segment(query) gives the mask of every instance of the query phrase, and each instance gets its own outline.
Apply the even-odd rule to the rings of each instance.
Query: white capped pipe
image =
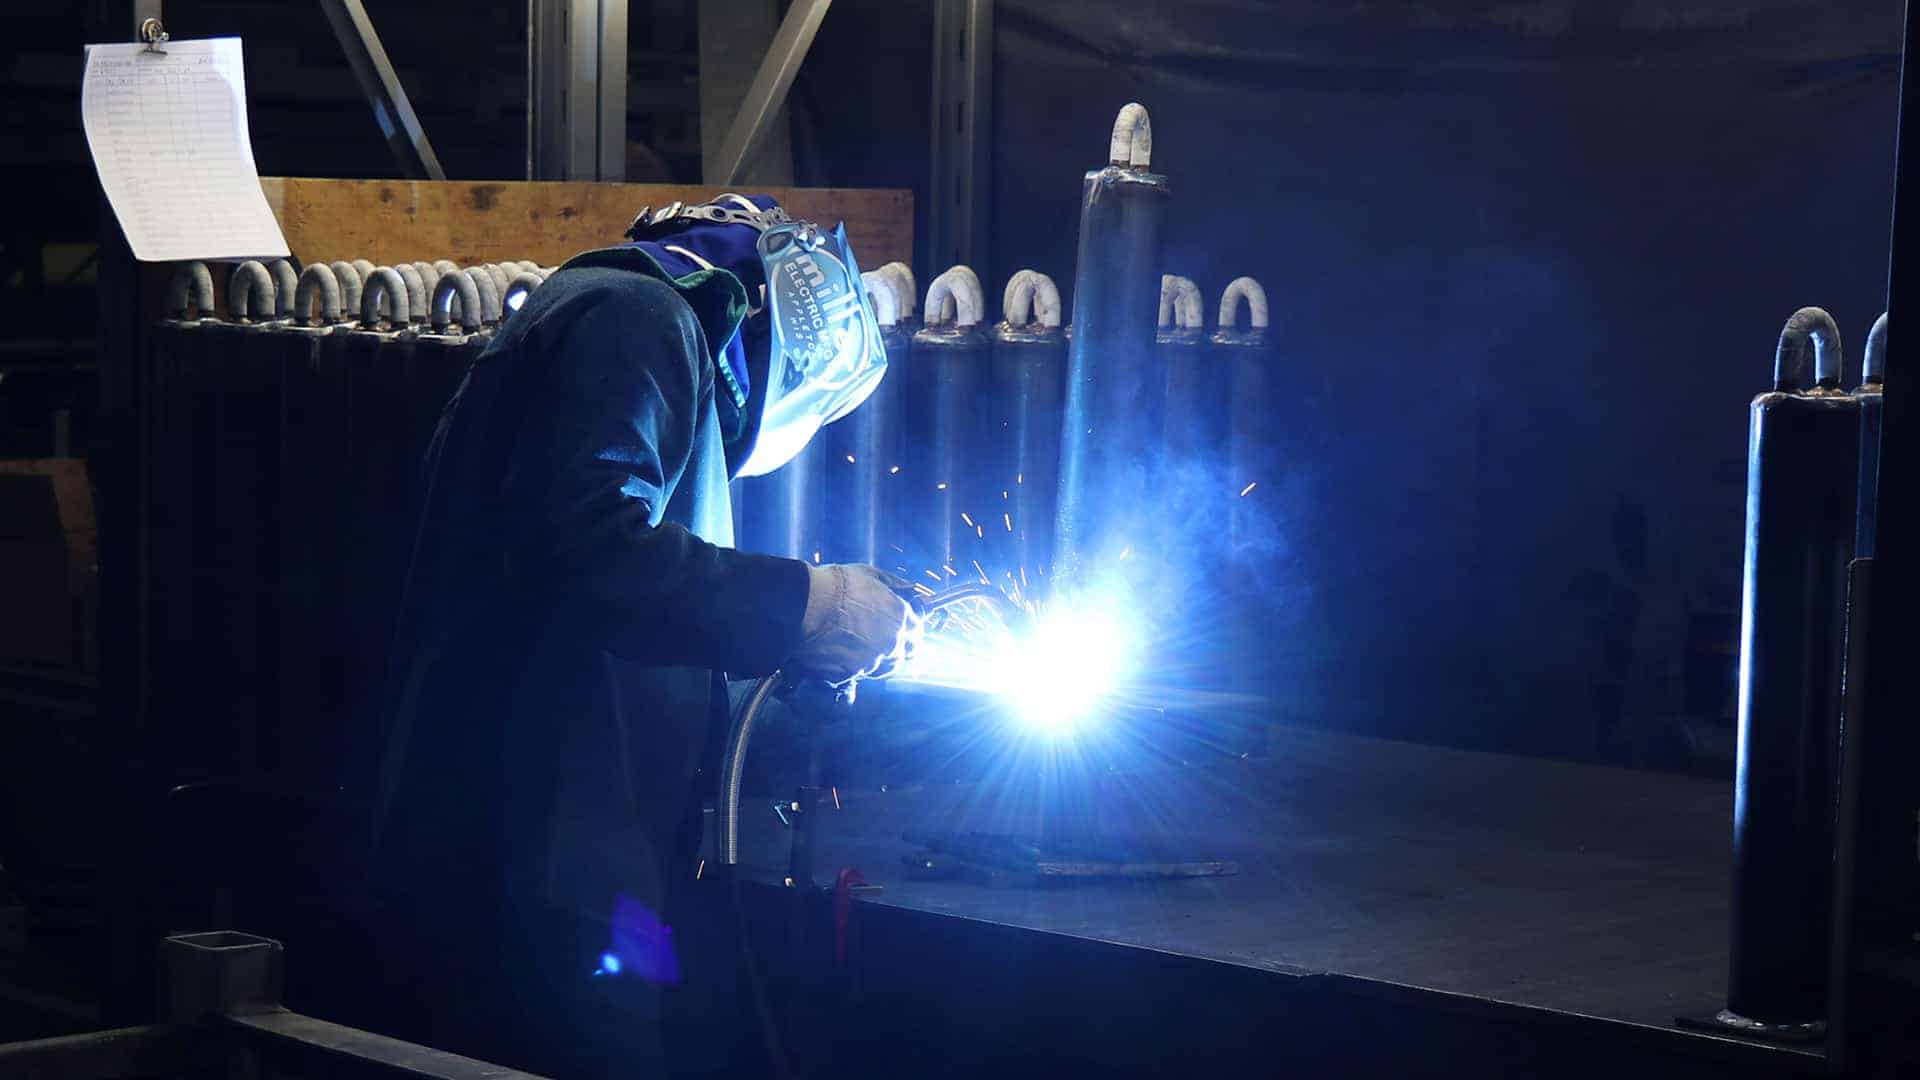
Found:
[[[1173,320],[1178,279],[1175,275],[1162,274],[1156,326],[1163,328],[1169,327]]]
[[[981,287],[977,275],[967,266],[954,266],[934,280],[929,289],[925,303],[925,320],[928,326],[945,324],[949,320],[962,327],[978,325],[982,317],[984,305]]]
[[[1117,166],[1128,166],[1140,170],[1146,170],[1151,164],[1152,138],[1150,119],[1146,108],[1138,102],[1128,104],[1121,109],[1114,123],[1110,144],[1109,162]]]
[[[1236,324],[1239,306],[1242,299],[1246,301],[1249,311],[1249,326],[1255,329],[1265,329],[1269,324],[1269,312],[1267,298],[1263,288],[1255,279],[1243,276],[1232,281],[1223,293],[1218,312],[1219,326],[1224,329],[1233,328]]]
[[[1010,289],[1005,318],[1010,326],[1025,326],[1035,323],[1052,330],[1061,326],[1063,312],[1059,291],[1049,275],[1034,270],[1022,270],[1009,285]]]
[[[892,276],[879,271],[862,272],[862,284],[873,305],[877,322],[884,328],[896,325],[899,319],[899,301]]]
[[[1204,330],[1203,299],[1199,286],[1188,278],[1182,277],[1177,279],[1179,291],[1176,297],[1176,320],[1179,327],[1185,330]]]

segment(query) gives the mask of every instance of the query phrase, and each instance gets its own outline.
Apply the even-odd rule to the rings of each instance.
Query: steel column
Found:
[[[933,31],[931,172],[927,213],[929,269],[968,264],[984,278],[993,279],[988,221],[991,164],[993,31],[993,0],[936,0]]]
[[[627,69],[628,0],[528,0],[528,179],[621,181],[625,176],[628,80]]]
[[[743,180],[745,169],[781,114],[792,82],[813,41],[820,24],[831,4],[831,0],[795,0],[777,31],[720,146],[717,158],[709,158],[707,183],[728,187]]]

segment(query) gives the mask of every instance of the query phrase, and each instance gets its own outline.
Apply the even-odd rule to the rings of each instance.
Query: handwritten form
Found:
[[[87,45],[82,98],[84,128],[101,183],[137,260],[149,261],[280,257],[290,252],[262,191],[250,145],[240,38],[165,42],[163,54],[136,43]]]

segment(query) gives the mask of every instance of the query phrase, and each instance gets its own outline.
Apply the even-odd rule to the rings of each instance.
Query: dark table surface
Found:
[[[1279,729],[1262,755],[1171,761],[1120,771],[1064,757],[1010,763],[997,780],[838,790],[840,809],[821,816],[816,879],[853,865],[881,889],[868,902],[1152,949],[1289,974],[1329,973],[1634,1024],[1670,1028],[1675,1014],[1710,1014],[1722,1005],[1726,978],[1731,785],[1712,780],[1447,749],[1297,729]],[[902,837],[911,830],[1039,831],[1065,791],[1098,834],[1141,842],[1170,856],[1234,861],[1240,872],[1219,878],[1036,886],[1022,881],[918,881],[902,860],[917,849]],[[751,874],[779,881],[788,852],[783,827],[770,808],[748,807],[743,848]]]

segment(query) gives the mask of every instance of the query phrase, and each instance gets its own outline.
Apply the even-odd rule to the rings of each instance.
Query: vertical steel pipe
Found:
[[[1864,354],[1861,385],[1853,392],[1861,411],[1860,471],[1857,496],[1858,504],[1855,540],[1856,558],[1873,558],[1875,554],[1879,495],[1879,457],[1887,328],[1887,316],[1884,312],[1871,327]]]
[[[995,329],[988,375],[990,409],[986,476],[990,504],[994,486],[1004,493],[1001,504],[987,513],[1006,529],[1010,550],[1007,567],[1020,579],[1022,591],[1034,591],[1052,554],[1058,482],[1062,418],[1066,387],[1067,353],[1061,298],[1053,281],[1045,274],[1023,269],[1010,280],[1003,303],[1004,319]]]
[[[1069,375],[1056,532],[1055,576],[1070,579],[1097,562],[1104,565],[1132,550],[1150,550],[1158,498],[1164,382],[1154,361],[1155,322],[1160,281],[1162,233],[1169,197],[1166,177],[1150,172],[1151,130],[1144,107],[1129,103],[1116,119],[1107,167],[1087,172],[1083,184],[1074,294],[1074,325],[1069,351]]]
[[[1263,287],[1252,277],[1240,277],[1230,283],[1222,295],[1218,310],[1218,327],[1210,339],[1215,365],[1230,388],[1230,404],[1227,411],[1228,445],[1228,495],[1233,498],[1228,515],[1229,552],[1240,559],[1255,533],[1254,518],[1260,501],[1250,501],[1264,482],[1271,491],[1277,479],[1277,445],[1272,395],[1277,384],[1270,341],[1268,300]],[[1247,311],[1247,326],[1239,326],[1241,308]]]
[[[1819,308],[1803,308],[1787,323],[1777,348],[1773,389],[1756,397],[1751,406],[1739,691],[1739,740],[1735,795],[1732,921],[1728,1010],[1738,1018],[1773,1028],[1812,1027],[1822,1023],[1827,999],[1838,732],[1841,714],[1845,595],[1853,545],[1859,476],[1860,402],[1839,389],[1841,341],[1831,318]],[[1814,355],[1815,384],[1801,390],[1808,352]]]
[[[909,387],[909,459],[905,473],[909,519],[906,546],[911,559],[926,566],[966,566],[981,528],[973,516],[982,488],[977,479],[981,449],[979,398],[988,347],[981,325],[984,304],[977,276],[968,267],[955,266],[938,277],[928,289],[924,327],[913,337]]]

